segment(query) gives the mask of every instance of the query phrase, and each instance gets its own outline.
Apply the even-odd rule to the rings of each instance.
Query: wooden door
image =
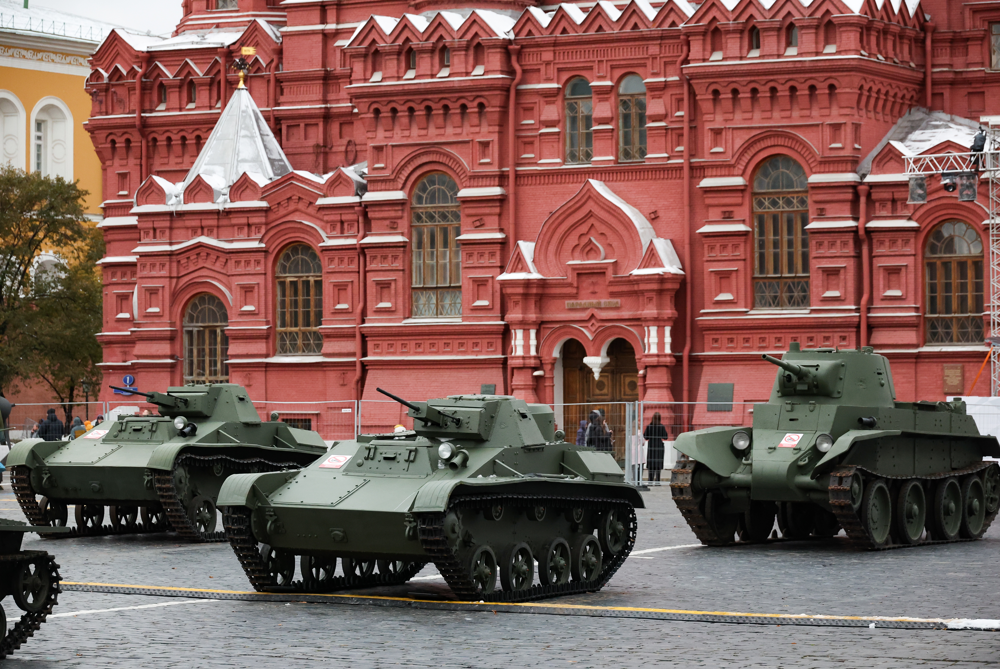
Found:
[[[575,340],[567,341],[563,347],[563,396],[565,405],[563,413],[568,438],[572,439],[581,421],[585,421],[593,410],[602,411],[614,436],[615,456],[620,459],[624,456],[625,410],[623,402],[639,401],[638,372],[634,350],[629,343],[621,339],[615,339],[608,348],[609,361],[595,380],[592,368],[582,362],[586,353],[581,343]]]

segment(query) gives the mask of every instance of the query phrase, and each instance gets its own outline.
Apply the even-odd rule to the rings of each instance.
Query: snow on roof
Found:
[[[262,176],[268,183],[292,171],[292,167],[246,88],[237,88],[191,169],[178,190],[182,191],[199,175],[216,190],[216,201],[221,195],[228,194],[228,190],[243,173]],[[319,176],[308,174],[309,178],[322,182]]]
[[[424,33],[439,14],[453,30],[457,31],[468,21],[471,16],[476,15],[486,23],[497,37],[509,37],[518,16],[520,12],[504,12],[480,9],[456,9],[448,11],[431,11],[418,15],[405,13],[399,18],[380,15],[372,15],[370,19],[376,22],[385,35],[391,34],[396,28],[400,22],[406,21],[419,33]],[[369,22],[365,21],[357,27],[348,42],[350,44]]]
[[[617,195],[603,182],[592,179],[589,182],[595,189],[602,196],[625,213],[634,225],[642,241],[643,252],[645,251],[649,244],[656,236],[652,226],[646,218],[634,207]]]
[[[911,156],[923,154],[943,143],[949,141],[970,149],[979,127],[975,121],[958,116],[949,115],[942,112],[929,112],[923,108],[913,108],[901,117],[877,146],[861,163],[858,168],[858,175],[866,176],[870,173],[872,161],[888,143],[905,156]]]
[[[148,34],[140,34],[120,28],[116,28],[113,32],[117,34],[129,44],[135,51],[146,51],[150,46],[162,42],[165,38],[159,36]]]
[[[662,263],[662,267],[653,267],[633,270],[630,274],[635,275],[662,274],[668,273],[684,275],[685,273],[682,268],[681,262],[670,240],[662,238],[654,238],[652,241],[654,248]]]
[[[535,248],[535,242],[519,240],[517,246],[528,267],[528,272],[505,272],[497,277],[498,280],[535,279],[545,278],[538,271],[534,263],[533,257]],[[513,254],[507,268],[513,263],[515,257]]]
[[[32,5],[26,9],[23,0],[0,0],[0,31],[12,31],[40,33],[98,43],[104,40],[111,31],[122,26],[48,8]]]

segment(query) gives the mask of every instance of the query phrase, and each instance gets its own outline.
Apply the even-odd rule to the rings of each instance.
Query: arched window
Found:
[[[572,80],[567,87],[566,96],[566,129],[567,133],[566,156],[566,163],[571,164],[590,163],[593,157],[592,116],[592,91],[589,83],[584,79],[579,77]]]
[[[807,223],[808,212],[807,176],[800,165],[788,156],[776,156],[769,159],[759,167],[753,181],[753,207],[755,242],[754,302],[756,308],[805,308],[809,306],[809,260]]]
[[[5,92],[0,92],[0,165],[10,165],[19,169],[25,169],[24,141],[24,129],[26,124],[24,110],[18,98],[11,93]]]
[[[322,347],[322,338],[319,328],[322,318],[322,271],[320,259],[312,248],[304,244],[296,244],[286,249],[279,260],[276,270],[277,284],[277,354],[319,354]]]
[[[201,294],[191,301],[186,309],[183,321],[184,369],[184,383],[224,383],[229,381],[228,368],[226,362],[228,355],[228,340],[225,330],[228,324],[227,310],[219,298],[210,294]]]
[[[641,77],[633,74],[624,78],[619,86],[619,159],[624,162],[631,161],[642,161],[645,157],[647,152],[646,123],[646,89]]]
[[[457,238],[461,233],[457,183],[446,174],[434,173],[423,178],[416,186],[412,200],[412,228],[413,244],[412,267],[412,317],[435,317],[462,316],[461,261],[459,244]]]
[[[798,34],[797,27],[793,25],[789,25],[786,34],[786,55],[793,55],[797,54],[798,38]]]
[[[983,242],[976,230],[964,222],[950,221],[939,225],[930,235],[925,252],[926,302],[925,332],[927,344],[978,344],[983,342],[984,282]]]
[[[197,88],[195,83],[193,80],[189,80],[187,84],[187,106],[192,107],[196,105],[197,99]]]
[[[32,115],[31,129],[32,133],[30,170],[40,172],[43,176],[61,177],[71,182],[73,178],[73,133],[72,118],[67,107],[56,98],[47,98],[40,102]]]

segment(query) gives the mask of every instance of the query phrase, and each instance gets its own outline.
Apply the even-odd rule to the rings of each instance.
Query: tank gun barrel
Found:
[[[187,406],[188,402],[187,398],[179,397],[165,393],[154,392],[152,393],[146,393],[132,389],[113,386],[109,385],[111,389],[119,391],[125,394],[130,394],[144,397],[149,402],[156,405],[169,408],[178,408]]]
[[[455,426],[461,425],[461,419],[453,415],[429,406],[425,408],[407,401],[380,388],[376,388],[377,391],[398,402],[409,409],[414,414],[414,418],[421,421],[426,424],[431,424],[439,427],[443,427],[447,424],[445,420],[453,422]]]
[[[397,402],[406,407],[418,413],[422,411],[420,407],[380,388],[376,388],[377,391],[382,394]]]
[[[775,358],[763,353],[761,358],[777,366],[799,378],[806,376],[809,372],[798,365]]]

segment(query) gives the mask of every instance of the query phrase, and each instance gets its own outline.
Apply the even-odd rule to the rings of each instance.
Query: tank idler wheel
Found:
[[[603,563],[602,551],[598,540],[591,534],[579,536],[574,544],[572,554],[571,574],[574,581],[583,582],[595,581],[600,574]]]
[[[986,507],[984,486],[978,475],[969,475],[962,482],[961,486],[962,508],[960,533],[963,538],[974,539],[980,538],[984,532]]]
[[[1000,508],[1000,465],[994,463],[985,470],[983,475],[984,493],[986,512],[989,515],[995,514]]]
[[[539,576],[543,585],[555,585],[567,583],[571,575],[571,555],[569,543],[561,538],[554,538],[545,550],[539,568]]]
[[[275,579],[275,585],[282,586],[290,586],[294,578],[295,568],[295,562],[294,555],[286,551],[275,549],[267,544],[262,544],[260,548],[260,554],[264,563],[268,573]]]
[[[916,544],[920,542],[926,524],[927,508],[926,496],[920,481],[912,479],[903,483],[898,492],[895,513],[895,519],[900,540],[907,544]]]
[[[534,557],[528,544],[522,542],[510,545],[504,552],[500,567],[500,577],[502,589],[506,591],[518,591],[527,589],[532,586],[534,578]]]
[[[621,518],[621,512],[615,508],[603,513],[600,518],[598,528],[598,537],[603,553],[608,556],[615,556],[623,550],[628,540],[628,535],[625,522]]]
[[[878,479],[868,484],[862,506],[862,521],[872,544],[876,547],[882,547],[888,544],[892,525],[892,503],[889,489],[884,480]]]
[[[723,512],[720,508],[726,501],[723,495],[717,492],[711,492],[705,495],[704,504],[704,513],[708,526],[716,538],[710,545],[728,545],[733,543],[740,519],[740,514]]]
[[[376,560],[372,559],[342,558],[342,565],[345,576],[363,578],[373,574],[376,566]]]
[[[489,545],[484,544],[477,547],[473,553],[469,562],[469,572],[470,578],[478,593],[483,594],[490,594],[496,589],[497,581],[497,559],[495,553]]]
[[[504,506],[500,503],[496,503],[484,510],[484,516],[486,520],[499,521],[503,518],[504,512]]]
[[[931,519],[934,538],[951,541],[958,537],[961,528],[962,516],[962,491],[957,479],[953,477],[936,482]]]
[[[833,513],[819,507],[813,507],[813,525],[812,532],[815,537],[820,538],[830,538],[835,536],[840,532],[841,528],[840,522]]]
[[[300,569],[306,589],[313,589],[322,588],[328,584],[334,577],[338,559],[336,556],[328,557],[317,557],[306,555],[300,556]]]
[[[199,495],[192,499],[187,506],[188,517],[200,533],[205,534],[209,534],[215,531],[217,524],[217,512],[215,502],[210,498],[203,495]]]
[[[814,528],[813,508],[809,503],[783,502],[779,504],[778,519],[778,525],[782,536],[787,539],[796,540],[804,540],[810,536]]]
[[[66,527],[68,520],[68,509],[67,505],[59,502],[51,502],[47,497],[42,496],[39,501],[39,506],[43,515],[51,526],[62,527]]]
[[[103,525],[105,510],[103,505],[93,504],[77,504],[75,508],[75,517],[78,528],[82,530],[93,530],[100,529]]]
[[[743,516],[738,531],[739,539],[744,542],[759,543],[766,541],[770,535],[775,523],[777,508],[775,502],[767,501],[751,501],[749,507]]]
[[[864,481],[860,473],[856,471],[851,475],[850,490],[850,500],[852,509],[857,512],[861,508],[864,496]]]
[[[140,517],[145,529],[151,532],[164,532],[170,529],[169,521],[164,510],[160,507],[153,507],[143,506],[140,510]]]
[[[118,531],[124,530],[129,531],[133,531],[136,529],[139,515],[139,507],[130,505],[113,505],[109,507],[109,514],[112,526]]]
[[[13,594],[14,601],[20,609],[30,613],[37,613],[45,607],[52,584],[52,579],[44,558],[41,558],[22,563],[16,576]]]

